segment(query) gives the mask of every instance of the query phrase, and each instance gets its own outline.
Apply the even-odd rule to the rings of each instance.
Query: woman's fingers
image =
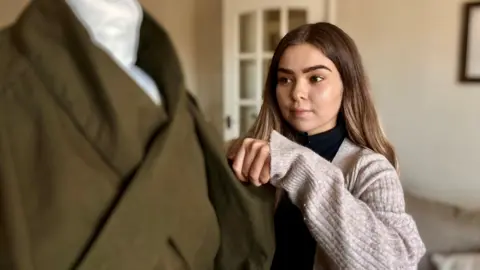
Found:
[[[232,164],[232,168],[237,178],[241,181],[248,181],[257,186],[267,183],[270,179],[270,149],[267,141],[258,140],[247,138],[242,143],[235,156]]]
[[[265,164],[268,158],[269,158],[270,152],[268,144],[264,143],[262,145],[257,148],[256,149],[256,153],[255,158],[249,171],[249,179],[254,185],[258,186],[262,185],[264,180],[263,177],[261,180],[261,174],[263,170]]]
[[[270,171],[271,164],[270,159],[271,161],[270,152],[269,154],[265,161],[264,162],[260,175],[259,179],[262,184],[265,184],[269,182],[271,178]]]
[[[244,140],[242,145],[245,149],[246,153],[245,154],[244,161],[243,159],[242,173],[245,178],[249,179],[249,176],[250,168],[256,156],[256,152],[258,147],[258,143],[257,140],[254,140],[248,138]]]
[[[242,169],[244,161],[245,153],[246,155],[246,150],[244,146],[244,144],[242,144],[237,153],[235,156],[232,166],[232,168],[237,178],[242,181],[246,181],[248,180],[242,173]]]

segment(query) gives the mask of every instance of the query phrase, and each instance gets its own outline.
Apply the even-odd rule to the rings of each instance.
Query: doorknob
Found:
[[[226,124],[227,128],[230,128],[232,124],[232,120],[230,115],[229,114],[226,118]]]

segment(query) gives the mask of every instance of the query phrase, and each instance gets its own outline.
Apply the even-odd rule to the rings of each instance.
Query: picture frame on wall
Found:
[[[460,52],[460,58],[459,81],[462,82],[476,82],[480,83],[480,0],[475,2],[469,2],[464,5],[462,15],[461,45]]]

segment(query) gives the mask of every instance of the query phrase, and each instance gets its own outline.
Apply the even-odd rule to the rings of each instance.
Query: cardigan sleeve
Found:
[[[319,246],[329,258],[335,269],[414,269],[425,252],[425,248],[412,217],[406,213],[403,191],[396,171],[382,155],[373,153],[362,155],[352,172],[357,181],[352,193],[346,189],[344,176],[341,170],[309,149],[295,143],[273,131],[270,142],[271,154],[271,184],[284,189],[290,198],[302,211],[306,224]]]

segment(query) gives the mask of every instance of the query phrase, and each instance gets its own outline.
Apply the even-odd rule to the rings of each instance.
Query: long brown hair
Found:
[[[286,49],[290,46],[308,43],[316,47],[334,63],[340,74],[343,84],[343,96],[339,117],[343,117],[346,124],[349,140],[361,147],[368,148],[377,153],[384,155],[398,171],[398,165],[395,150],[384,134],[379,122],[375,107],[372,99],[368,81],[358,49],[353,40],[340,28],[330,23],[321,22],[301,26],[293,30],[283,37],[277,46],[270,65],[263,93],[263,103],[256,121],[244,137],[268,140],[273,129],[291,139],[296,141],[296,132],[284,121],[281,115],[276,97],[277,75],[280,59]],[[229,146],[229,153],[236,151],[243,140],[241,137]]]

